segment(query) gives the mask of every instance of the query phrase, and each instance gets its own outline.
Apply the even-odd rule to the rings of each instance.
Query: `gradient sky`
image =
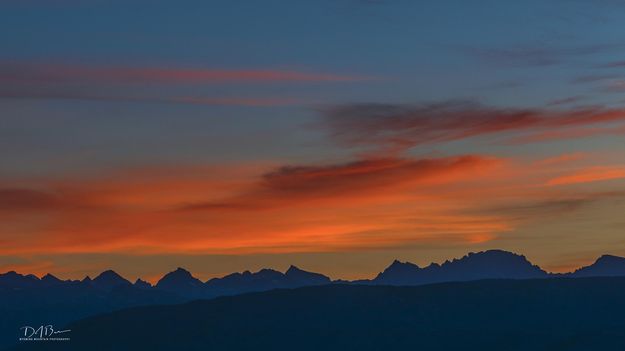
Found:
[[[344,279],[371,277],[396,258],[422,264],[438,262],[470,252],[496,247],[521,253],[549,271],[569,271],[605,253],[625,255],[625,3],[616,0],[486,1],[328,0],[312,1],[0,0],[0,270],[78,278],[112,268],[129,278],[153,279],[182,265],[204,280],[234,271],[267,267],[283,270],[291,264]]]

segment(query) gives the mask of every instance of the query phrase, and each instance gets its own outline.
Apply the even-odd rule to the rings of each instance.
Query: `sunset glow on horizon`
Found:
[[[492,2],[501,17],[481,12],[464,2],[338,1],[274,3],[285,11],[279,16],[268,5],[190,1],[173,9],[163,1],[36,1],[0,2],[0,42],[5,49],[0,54],[0,270],[77,279],[111,268],[128,277],[153,280],[181,265],[203,280],[235,271],[267,267],[283,270],[291,264],[339,278],[352,279],[374,276],[396,258],[421,265],[450,259],[474,251],[496,248],[519,252],[544,269],[560,272],[573,270],[603,254],[625,255],[625,101],[623,95],[625,48],[622,5],[606,1],[592,5],[597,18],[582,16],[591,4],[530,1],[525,4]],[[441,24],[447,16],[463,22],[453,28]],[[539,18],[534,28],[519,25],[535,15]],[[227,21],[223,14],[237,15],[239,25]],[[53,10],[55,19],[41,17]]]

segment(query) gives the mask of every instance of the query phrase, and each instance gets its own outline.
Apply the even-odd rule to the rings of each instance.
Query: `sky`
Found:
[[[519,252],[548,271],[565,272],[590,263],[603,254],[625,255],[625,2],[615,0],[441,1],[377,0],[264,1],[60,0],[0,0],[0,270],[77,279],[111,268],[129,278],[143,277],[152,281],[180,265],[202,279],[266,267],[284,271],[290,264],[343,279],[371,278],[395,259],[423,265],[493,248]]]

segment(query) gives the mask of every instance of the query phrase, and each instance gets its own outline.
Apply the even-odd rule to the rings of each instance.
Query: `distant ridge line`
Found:
[[[183,296],[200,297],[238,294],[245,292],[269,290],[276,288],[289,288],[336,283],[367,285],[421,285],[442,282],[465,281],[485,279],[522,279],[568,277],[613,276],[625,276],[625,258],[611,255],[602,255],[593,264],[579,268],[570,273],[550,273],[531,263],[525,256],[507,251],[495,249],[477,252],[471,252],[461,257],[446,261],[441,264],[435,263],[422,267],[412,263],[395,260],[386,268],[373,278],[353,281],[333,280],[323,274],[306,271],[292,265],[284,272],[266,268],[255,272],[245,271],[203,281],[196,278],[187,270],[180,267],[166,274],[154,285],[139,278],[133,283],[111,270],[106,270],[93,279],[88,276],[81,280],[61,280],[49,273],[40,278],[32,274],[24,275],[11,271],[0,275],[0,286],[27,287],[65,285],[88,286],[105,290],[110,290],[120,286],[162,290]]]

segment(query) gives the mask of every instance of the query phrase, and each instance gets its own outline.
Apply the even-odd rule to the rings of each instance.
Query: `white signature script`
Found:
[[[55,330],[52,325],[42,325],[37,327],[28,326],[24,326],[19,329],[23,331],[23,335],[19,340],[69,340],[69,338],[57,337],[58,334],[63,334],[72,331],[68,329],[62,330]]]

